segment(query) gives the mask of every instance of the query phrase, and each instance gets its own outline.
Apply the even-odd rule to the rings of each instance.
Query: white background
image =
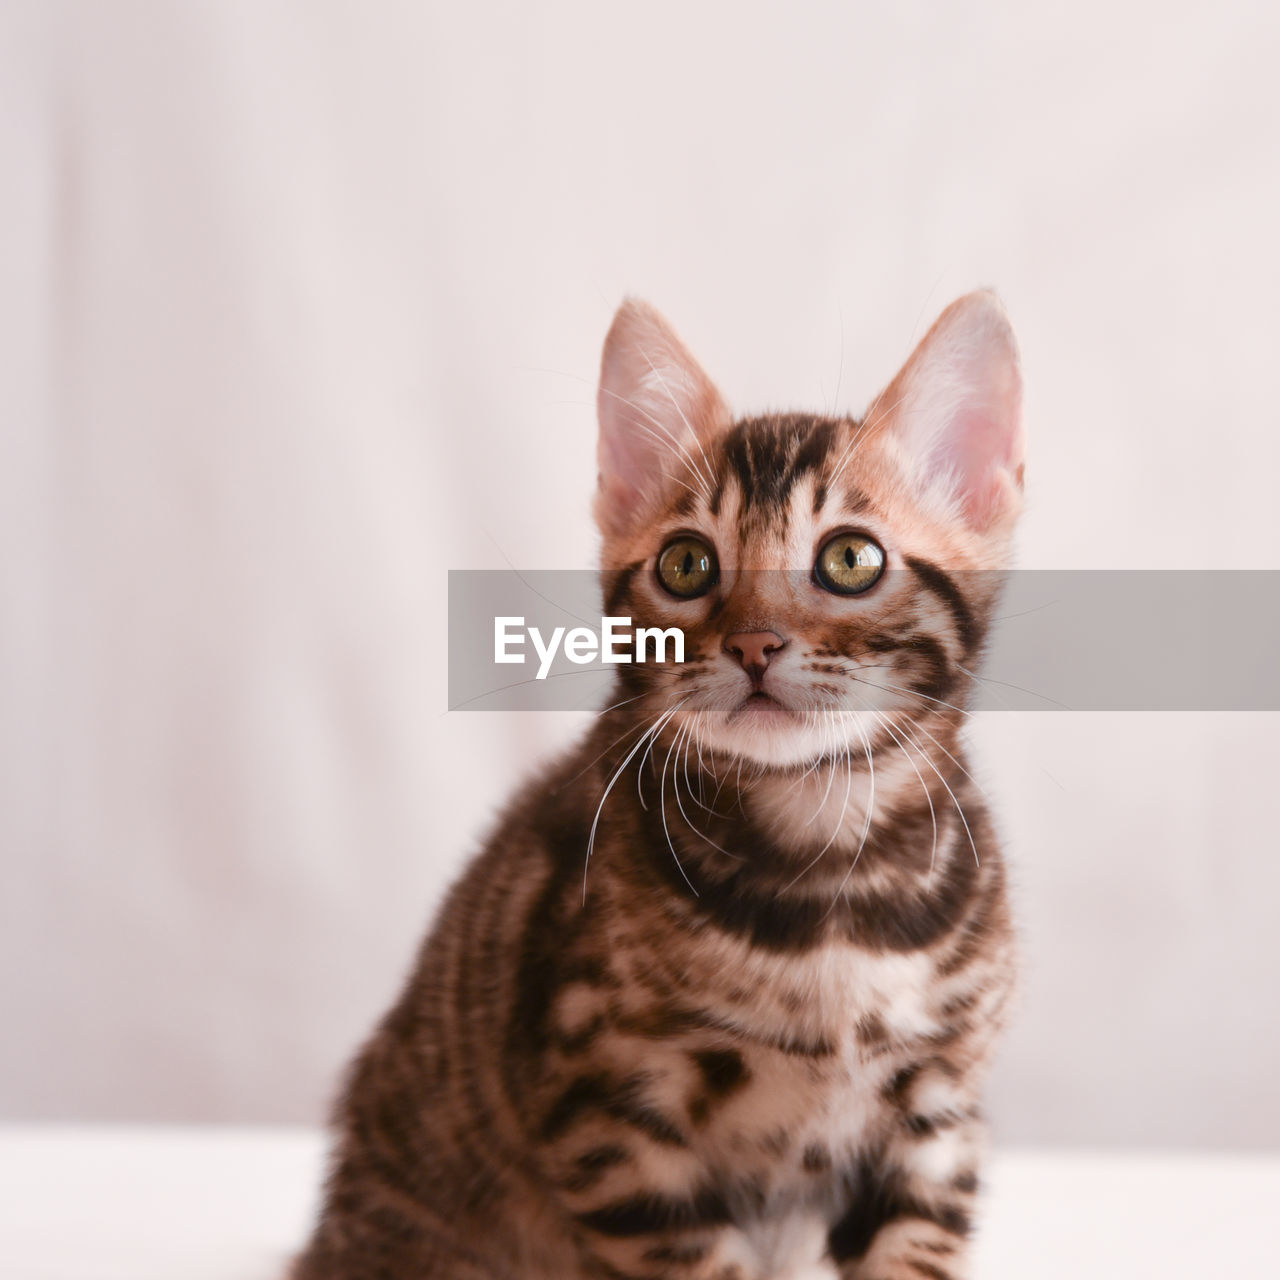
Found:
[[[1030,567],[1280,567],[1274,355],[1280,335],[1280,22],[1272,4],[705,4],[149,3],[10,0],[0,20],[0,1115],[19,1118],[313,1121],[321,1116],[341,1065],[394,992],[435,902],[517,780],[581,724],[574,717],[445,713],[445,571],[452,567],[586,567],[594,555],[592,382],[609,315],[625,292],[644,294],[669,313],[737,408],[863,409],[947,300],[982,283],[1001,289],[1021,337],[1030,389],[1031,468],[1020,563]],[[1004,1141],[1215,1147],[1280,1146],[1275,715],[987,714],[972,734],[1014,861],[1029,971],[1023,1009],[992,1084],[991,1108]]]

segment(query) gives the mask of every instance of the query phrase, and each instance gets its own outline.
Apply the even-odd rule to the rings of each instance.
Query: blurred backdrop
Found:
[[[582,725],[573,715],[445,713],[445,574],[450,567],[581,567],[593,561],[594,377],[612,308],[631,291],[663,307],[737,408],[863,409],[949,299],[980,284],[1002,291],[1025,348],[1032,456],[1020,563],[1030,567],[1280,568],[1275,378],[1280,282],[1280,24],[1274,4],[1082,3],[1053,10],[1017,3],[676,4],[10,0],[0,15],[0,342],[0,1114],[3,1118],[318,1121],[354,1046],[392,997],[436,902],[517,780]],[[990,1092],[1001,1141],[1215,1147],[1280,1146],[1277,895],[1275,715],[980,715],[971,737],[1010,846],[1028,958],[1024,1004]]]

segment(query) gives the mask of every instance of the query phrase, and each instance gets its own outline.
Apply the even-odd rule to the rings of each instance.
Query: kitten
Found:
[[[572,1280],[665,1277],[675,1280],[961,1280],[975,1204],[983,1135],[977,1093],[1014,979],[1003,866],[987,813],[964,767],[959,725],[1022,498],[1021,378],[1012,330],[993,295],[975,292],[950,306],[862,421],[794,414],[733,421],[716,389],[660,315],[638,301],[623,304],[606,340],[599,394],[599,492],[606,612],[686,631],[685,662],[620,666],[617,695],[578,749],[520,794],[446,902],[404,992],[358,1058],[337,1111],[338,1138],[324,1209],[294,1280]]]

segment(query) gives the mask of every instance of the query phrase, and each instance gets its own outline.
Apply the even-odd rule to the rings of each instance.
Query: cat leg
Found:
[[[878,1169],[869,1175],[845,1217],[831,1232],[831,1250],[841,1267],[841,1280],[967,1280],[969,1275],[968,1244],[978,1184],[978,1169],[985,1138],[984,1126],[974,1110],[967,1109],[908,1114],[902,1131],[887,1144]]]
[[[592,1273],[614,1280],[729,1280],[761,1280],[749,1243],[733,1224],[705,1221],[707,1206],[690,1201],[682,1203],[665,1196],[640,1194],[629,1200],[578,1216],[579,1236]]]
[[[703,1211],[714,1205],[715,1224],[697,1221],[695,1204],[683,1207],[663,1196],[649,1196],[631,1202],[627,1217],[595,1214],[580,1219],[589,1225],[584,1244],[598,1273],[615,1280],[841,1280],[841,1273],[827,1251],[828,1221],[818,1212],[802,1212],[779,1217],[747,1215],[742,1222],[722,1221],[723,1204],[704,1192]]]

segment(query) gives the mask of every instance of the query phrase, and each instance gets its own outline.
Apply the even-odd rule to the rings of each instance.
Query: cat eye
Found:
[[[718,580],[718,563],[713,548],[701,539],[691,535],[680,535],[667,544],[657,559],[657,574],[662,586],[672,595],[687,599],[704,595]]]
[[[885,567],[885,552],[875,541],[862,534],[846,532],[838,534],[827,541],[820,550],[814,568],[814,574],[819,584],[829,591],[841,595],[857,595],[869,589],[881,576]]]

